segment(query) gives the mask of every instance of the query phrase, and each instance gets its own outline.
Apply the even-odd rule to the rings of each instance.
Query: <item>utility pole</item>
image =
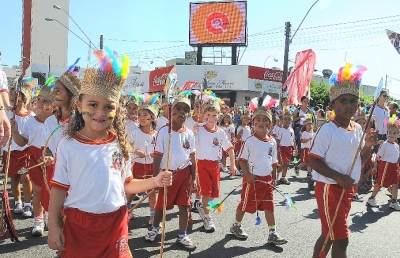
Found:
[[[284,84],[288,76],[288,60],[289,52],[290,40],[291,30],[291,26],[290,22],[286,22],[285,25],[285,44],[284,59],[283,74],[282,79],[282,83]]]
[[[103,49],[103,35],[100,35],[100,49]]]
[[[238,62],[237,55],[237,46],[232,46],[231,65],[237,65],[237,60]]]
[[[51,75],[50,76],[51,70],[51,57],[49,53],[48,58],[48,73],[47,77],[48,79]],[[44,78],[45,80],[47,79],[45,78]]]
[[[196,64],[198,65],[202,65],[202,53],[203,47],[200,45],[198,45],[197,52],[197,56],[196,61],[197,59]]]
[[[385,86],[385,90],[387,90],[387,86],[388,76],[386,73]]]

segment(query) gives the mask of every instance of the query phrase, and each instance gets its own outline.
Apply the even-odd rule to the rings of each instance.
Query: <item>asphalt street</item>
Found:
[[[308,191],[305,171],[301,171],[300,176],[296,177],[292,168],[289,172],[291,185],[280,185],[279,189],[290,196],[295,202],[297,211],[286,211],[284,203],[284,198],[275,192],[274,196],[276,208],[277,231],[288,240],[287,244],[280,246],[267,245],[266,241],[268,236],[268,227],[261,211],[262,224],[255,226],[256,214],[246,214],[242,224],[249,236],[246,241],[240,241],[230,234],[229,229],[235,218],[235,210],[240,199],[240,187],[235,191],[233,195],[226,200],[222,214],[214,212],[213,216],[216,227],[215,233],[205,233],[199,214],[193,213],[193,224],[187,232],[197,245],[197,249],[192,252],[187,252],[175,244],[178,231],[178,212],[177,208],[168,212],[166,226],[166,239],[164,253],[164,258],[194,257],[198,258],[209,257],[215,258],[238,257],[279,257],[284,258],[311,257],[315,241],[320,234],[320,223],[313,191]],[[387,190],[383,188],[376,198],[381,207],[377,208],[366,207],[365,202],[353,202],[348,222],[351,235],[348,250],[349,257],[400,257],[400,234],[400,212],[392,211],[389,207],[389,198]],[[33,237],[30,233],[33,219],[25,219],[20,215],[14,215],[14,222],[18,231],[20,242],[14,244],[8,239],[0,243],[0,257],[55,257],[55,252],[47,248],[47,230],[44,237]],[[130,236],[129,245],[135,258],[158,257],[160,244],[160,236],[155,243],[149,243],[144,240],[148,219],[148,206],[146,201],[135,212],[136,218],[130,221]],[[227,174],[221,172],[221,199],[241,183],[241,177],[231,177]],[[371,193],[362,196],[366,199]],[[4,179],[0,175],[0,180]]]

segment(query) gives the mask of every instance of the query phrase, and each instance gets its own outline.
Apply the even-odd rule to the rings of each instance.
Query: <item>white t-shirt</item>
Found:
[[[276,137],[280,136],[279,135],[279,132],[281,128],[282,127],[280,127],[277,125],[275,125],[272,130],[272,135]]]
[[[143,132],[140,128],[139,128],[132,130],[128,140],[132,145],[135,150],[139,150],[144,152],[146,156],[144,158],[140,158],[135,154],[132,155],[132,161],[136,163],[147,164],[152,164],[153,162],[153,158],[149,155],[154,152],[154,148],[156,140],[157,131],[154,130],[148,133]]]
[[[277,165],[278,162],[277,157],[277,143],[273,137],[269,137],[261,139],[254,135],[253,135],[246,139],[242,148],[238,161],[247,161],[249,171],[255,175],[260,176],[265,176],[270,175],[273,169],[272,167]]]
[[[36,116],[34,116],[26,121],[21,131],[21,136],[22,136],[27,139],[28,139],[27,145],[29,146],[33,146],[40,149],[42,145],[43,141],[44,122],[39,120]]]
[[[380,147],[377,154],[380,158],[380,160],[391,163],[397,163],[399,158],[399,145],[396,143],[391,143],[387,141],[385,141]]]
[[[242,141],[243,141],[247,139],[247,138],[251,136],[251,128],[248,126],[242,127],[244,126],[239,125],[241,126],[238,126],[237,130],[237,134],[239,134],[239,133],[243,128],[243,133],[241,139],[238,139]]]
[[[229,125],[225,127],[226,126],[221,126],[220,128],[224,130],[227,136],[229,141],[233,140],[232,139],[232,134],[236,133],[235,132],[235,128],[233,124]]]
[[[175,170],[179,167],[187,162],[190,158],[190,156],[195,154],[195,138],[193,132],[184,126],[183,128],[178,131],[172,130],[171,143],[170,149],[169,168],[167,168],[171,171]],[[167,161],[168,143],[168,139],[169,135],[167,126],[163,126],[158,132],[156,139],[155,151],[155,155],[162,155],[162,161],[161,159],[160,169],[166,169]]]
[[[17,113],[15,116],[15,120],[18,126],[18,131],[20,135],[24,126],[27,122],[29,120],[35,115],[33,112],[29,111],[27,113],[22,115]],[[21,151],[27,148],[28,146],[29,145],[25,145],[21,147],[20,146],[16,144],[14,140],[12,140],[11,149],[11,151],[18,150],[16,151]],[[7,112],[6,110],[6,114],[9,119],[12,119],[13,115],[13,112],[8,110]],[[7,146],[2,149],[5,151],[9,150],[8,149],[8,143]]]
[[[137,129],[138,127],[138,123],[137,123],[132,120],[128,118],[126,120],[126,133],[128,134],[133,130]]]
[[[310,149],[311,147],[314,135],[313,133],[305,131],[303,131],[301,135],[301,140],[306,140],[311,138],[311,140],[306,142],[307,143],[301,143],[301,149],[306,148]]]
[[[379,134],[387,134],[387,126],[385,122],[386,119],[389,118],[389,115],[386,109],[382,108],[377,105],[376,106],[372,116],[375,121],[375,129],[378,130],[379,130]]]
[[[8,91],[8,85],[6,73],[2,70],[0,70],[0,92],[7,91]]]
[[[187,128],[193,131],[193,129],[196,123],[200,126],[204,125],[206,123],[202,122],[197,122],[197,118],[198,117],[194,118],[196,116],[192,116],[190,117],[186,120],[185,125]]]
[[[166,117],[162,116],[158,117],[157,123],[156,130],[159,131],[161,127],[166,126],[169,121]]]
[[[217,127],[213,130],[208,129],[205,125],[200,127],[196,135],[196,159],[200,160],[204,160],[217,161],[222,157],[221,149],[228,151],[233,147],[226,134],[221,128]]]
[[[332,120],[321,127],[315,135],[310,151],[310,157],[316,158],[324,161],[328,167],[344,175],[349,175],[352,164],[362,137],[363,132],[360,125],[351,121],[350,126],[351,129],[347,129],[342,127]],[[330,184],[338,184],[335,180],[321,175],[317,171],[313,170],[312,172],[312,176],[314,180]],[[356,182],[359,180],[361,171],[361,158],[359,154],[352,172],[351,176]]]
[[[279,130],[279,132],[277,138],[280,142],[280,146],[293,146],[294,144],[294,132],[292,128],[287,128],[281,127]]]
[[[131,160],[125,161],[119,143],[115,134],[110,132],[109,137],[103,140],[92,141],[77,137],[73,139],[68,138],[68,136],[61,139],[58,145],[57,150],[55,172],[52,182],[52,184],[64,189],[68,191],[68,195],[65,200],[64,207],[69,208],[76,208],[82,211],[96,214],[109,213],[118,210],[121,206],[125,205],[125,198],[124,183],[128,182],[132,179],[131,168]]]
[[[51,134],[57,127],[61,125],[61,128],[58,129],[50,139],[48,146],[48,147],[52,153],[53,157],[55,157],[58,143],[62,139],[66,132],[68,128],[68,123],[67,121],[64,125],[62,121],[58,122],[56,116],[52,115],[46,119],[44,123],[44,128],[43,133],[44,131],[42,147],[43,146],[44,146],[47,140]],[[69,119],[66,120],[69,121]]]

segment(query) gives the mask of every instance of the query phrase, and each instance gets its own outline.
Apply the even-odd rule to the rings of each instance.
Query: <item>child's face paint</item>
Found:
[[[56,100],[54,101],[58,101],[61,102],[65,100],[60,96],[60,95],[56,95],[54,99]]]
[[[67,89],[60,81],[57,81],[53,90],[50,95],[52,101],[52,105],[54,106],[61,107],[67,107],[68,105],[68,101],[69,99]]]
[[[115,112],[110,112],[108,116],[108,120],[113,120],[116,116],[116,112],[114,111]]]
[[[87,109],[83,109],[82,111],[82,115],[85,115],[90,117],[94,114],[90,111],[92,110],[85,108]]]

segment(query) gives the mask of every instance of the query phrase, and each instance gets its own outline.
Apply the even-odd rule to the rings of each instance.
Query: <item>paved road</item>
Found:
[[[253,258],[264,257],[285,257],[311,257],[314,243],[320,233],[320,224],[314,196],[307,188],[305,173],[303,170],[298,178],[294,177],[294,171],[290,170],[292,184],[288,186],[278,186],[282,191],[290,195],[296,203],[297,211],[287,211],[284,206],[284,199],[275,193],[277,228],[281,235],[289,240],[287,244],[279,247],[266,244],[267,234],[267,226],[262,213],[259,217],[263,218],[261,226],[255,226],[256,214],[246,214],[242,224],[249,235],[248,241],[240,241],[234,238],[229,232],[229,228],[234,219],[235,210],[240,198],[240,190],[236,191],[226,202],[222,214],[213,213],[214,220],[217,228],[215,233],[205,233],[198,214],[193,214],[194,223],[189,231],[190,237],[197,243],[197,249],[190,253],[175,245],[178,225],[178,210],[174,209],[168,213],[166,227],[166,239],[164,257],[169,258],[194,257],[198,258],[209,257],[217,258],[236,257],[249,257]],[[400,213],[391,211],[388,206],[389,197],[386,190],[382,190],[377,197],[380,208],[367,208],[364,203],[353,203],[348,222],[350,226],[351,233],[349,249],[349,257],[400,257],[399,246]],[[0,244],[0,257],[54,257],[55,253],[47,248],[47,237],[32,237],[30,234],[32,219],[24,219],[19,215],[14,215],[14,221],[20,235],[20,243],[11,243],[9,239]],[[153,243],[147,243],[142,236],[145,236],[148,211],[147,203],[135,211],[137,218],[130,222],[130,237],[129,244],[135,258],[159,257],[159,242]],[[221,183],[222,197],[242,182],[240,177],[231,178],[225,174],[220,174],[225,178]]]

